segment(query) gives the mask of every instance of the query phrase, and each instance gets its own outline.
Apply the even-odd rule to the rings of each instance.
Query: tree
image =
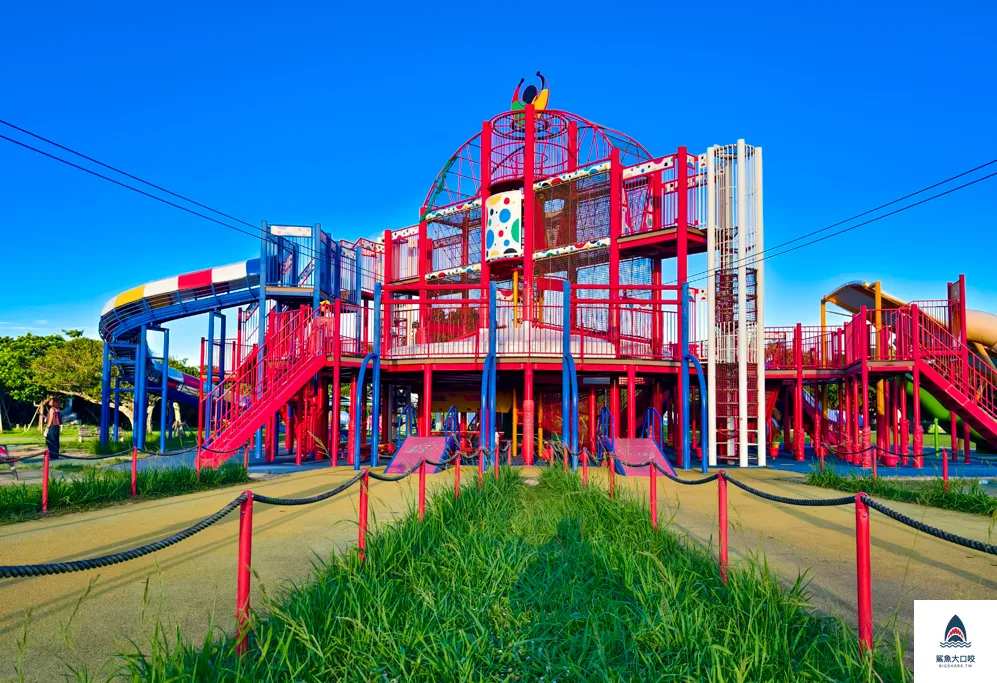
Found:
[[[0,391],[16,402],[28,403],[35,407],[35,414],[39,415],[39,430],[42,424],[40,411],[41,403],[47,396],[45,388],[39,385],[32,375],[31,366],[34,361],[44,356],[47,351],[65,343],[65,339],[59,335],[38,336],[29,333],[18,337],[0,337]]]
[[[30,371],[35,382],[47,392],[82,398],[98,406],[102,405],[102,387],[103,345],[100,341],[80,336],[74,336],[62,344],[51,348],[41,357],[34,360],[31,364]],[[130,400],[124,401],[127,395],[123,395],[119,410],[131,423],[133,412],[133,406]]]

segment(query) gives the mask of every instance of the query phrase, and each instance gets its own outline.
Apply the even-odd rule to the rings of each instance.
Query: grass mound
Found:
[[[239,660],[231,637],[216,631],[199,644],[161,635],[143,651],[124,655],[117,675],[135,680],[298,681],[507,681],[642,680],[735,681],[874,680],[870,665],[859,657],[855,635],[841,623],[809,614],[802,580],[785,592],[764,566],[733,570],[726,586],[719,580],[717,564],[707,549],[683,545],[675,534],[651,530],[646,506],[628,498],[611,502],[603,491],[581,489],[578,479],[554,469],[545,471],[536,486],[525,486],[517,473],[506,470],[499,481],[488,481],[483,492],[467,487],[457,501],[449,492],[434,496],[421,525],[412,515],[372,536],[365,564],[354,553],[330,558],[307,585],[291,587],[266,602],[256,619],[249,654]],[[897,658],[878,654],[875,674],[887,682],[910,679]]]
[[[997,499],[987,494],[976,479],[950,479],[947,493],[941,479],[916,480],[901,478],[878,478],[874,480],[871,476],[841,475],[828,466],[824,472],[814,471],[807,475],[805,483],[816,486],[854,493],[863,492],[878,498],[989,516],[997,520]]]
[[[102,507],[131,499],[131,471],[122,471],[86,466],[75,479],[52,479],[49,483],[49,513],[78,511]],[[189,467],[178,467],[140,471],[137,476],[137,495],[142,498],[160,498],[227,486],[248,481],[247,471],[240,465],[227,464],[215,470],[203,469],[198,482],[195,470]],[[13,484],[0,487],[0,524],[8,524],[35,518],[41,514],[42,484]]]

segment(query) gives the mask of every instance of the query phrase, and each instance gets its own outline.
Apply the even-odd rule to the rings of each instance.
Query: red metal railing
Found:
[[[220,459],[211,457],[210,453],[240,446],[242,441],[249,436],[243,433],[264,415],[279,407],[281,401],[275,400],[285,389],[298,387],[317,372],[329,352],[333,318],[314,318],[308,306],[295,311],[270,314],[270,329],[261,348],[237,367],[224,380],[201,399],[201,408],[207,432],[205,442],[210,450],[201,460],[207,462]]]

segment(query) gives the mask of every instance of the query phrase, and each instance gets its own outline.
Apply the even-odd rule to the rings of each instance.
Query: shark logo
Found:
[[[940,644],[941,647],[951,648],[956,647],[963,648],[967,648],[971,646],[965,625],[957,615],[953,615],[945,628],[944,639]]]

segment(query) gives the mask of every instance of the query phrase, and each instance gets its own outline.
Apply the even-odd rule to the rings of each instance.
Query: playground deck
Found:
[[[232,630],[234,618],[237,516],[231,517],[184,543],[142,559],[93,572],[8,581],[0,587],[0,627],[4,636],[0,666],[11,673],[28,608],[33,610],[24,667],[33,680],[52,680],[65,671],[63,662],[88,665],[95,672],[132,637],[143,643],[158,615],[196,640],[202,637],[211,619],[219,627]],[[735,562],[760,552],[784,581],[793,581],[799,572],[809,572],[814,604],[823,611],[853,621],[855,596],[853,508],[787,508],[731,490],[731,551]],[[957,551],[942,541],[926,537],[877,515],[872,522],[873,617],[880,628],[898,608],[902,622],[911,620],[912,597],[984,599],[997,590],[997,566],[984,554]],[[235,488],[2,527],[0,534],[8,563],[52,560],[52,548],[60,548],[60,557],[70,558],[122,549],[178,529],[218,509],[237,492]],[[298,508],[257,506],[252,564],[261,581],[253,581],[253,604],[259,605],[261,583],[272,593],[283,581],[306,578],[314,558],[348,547],[356,540],[357,488],[323,504]],[[659,478],[659,505],[662,521],[673,515],[671,528],[701,543],[716,537],[716,486],[683,487]],[[253,484],[253,490],[270,495],[305,496],[321,492],[351,477],[352,468],[314,470]],[[892,507],[926,522],[980,539],[988,539],[986,518],[890,502]],[[737,477],[770,492],[799,497],[829,497],[833,492],[801,485],[799,475],[769,470],[738,470]],[[382,522],[405,512],[416,494],[414,477],[399,483],[372,482],[372,513]],[[77,648],[73,653],[59,634],[92,580],[93,587],[68,630]],[[617,486],[638,489],[646,496],[646,478],[617,478]],[[452,487],[451,472],[429,478],[431,486]],[[593,470],[593,483],[604,486],[604,470]],[[536,476],[536,470],[524,468],[523,477]],[[142,617],[147,578],[148,602]]]

